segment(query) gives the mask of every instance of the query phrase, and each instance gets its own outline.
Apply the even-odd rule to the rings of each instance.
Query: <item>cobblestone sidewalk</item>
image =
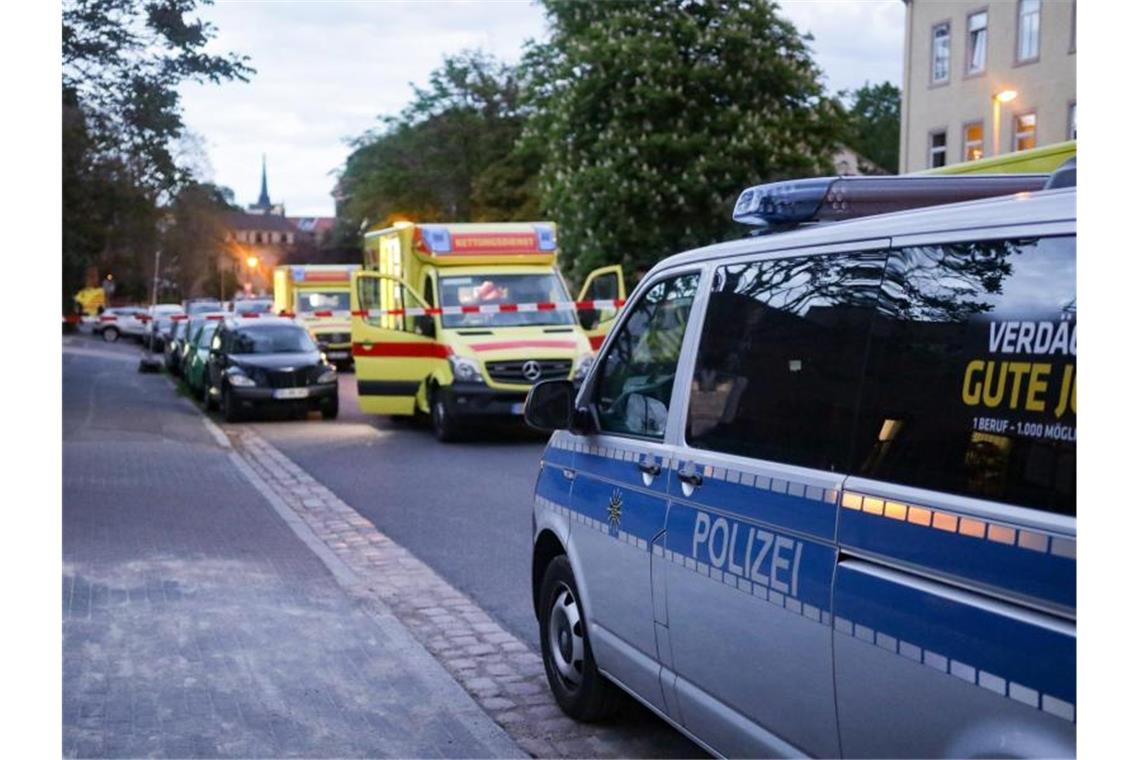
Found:
[[[466,689],[519,746],[536,757],[620,757],[654,754],[652,746],[631,746],[631,740],[616,739],[605,725],[591,726],[577,723],[563,715],[550,693],[540,657],[417,558],[382,534],[366,519],[247,426],[228,425],[223,428],[239,456],[324,546],[313,548],[335,566],[343,565],[351,574],[332,568],[346,589],[366,603],[370,599],[381,601]]]

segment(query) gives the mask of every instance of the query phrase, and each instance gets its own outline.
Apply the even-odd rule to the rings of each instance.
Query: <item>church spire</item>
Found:
[[[260,194],[256,206],[267,211],[271,208],[271,204],[267,187],[266,156],[263,152],[261,187]]]

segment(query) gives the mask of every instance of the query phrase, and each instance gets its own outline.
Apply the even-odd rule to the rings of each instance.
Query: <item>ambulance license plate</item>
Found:
[[[512,403],[510,409],[511,413],[515,415],[521,415],[524,413],[525,403],[521,402],[516,403]]]
[[[307,398],[309,395],[309,388],[286,388],[274,390],[273,395],[275,399],[294,399]]]

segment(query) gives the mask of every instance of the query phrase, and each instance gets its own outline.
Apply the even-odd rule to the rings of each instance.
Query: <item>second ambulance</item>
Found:
[[[595,271],[587,278],[577,303],[571,300],[556,263],[556,229],[552,223],[426,224],[402,223],[365,234],[364,270],[352,274],[352,347],[361,408],[364,412],[400,416],[430,414],[433,431],[439,440],[454,440],[478,420],[521,416],[528,390],[539,380],[560,378],[581,381],[626,295],[620,266]]]
[[[308,330],[328,361],[342,368],[352,363],[349,316],[349,290],[351,273],[360,269],[359,265],[286,265],[276,267],[274,273],[274,312],[291,314]]]

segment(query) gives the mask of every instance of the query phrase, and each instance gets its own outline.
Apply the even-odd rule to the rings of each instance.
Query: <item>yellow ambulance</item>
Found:
[[[360,269],[360,265],[282,265],[274,269],[274,313],[292,316],[307,328],[328,360],[341,368],[352,364],[350,312],[351,273]]]
[[[554,378],[581,380],[625,299],[625,285],[619,265],[592,271],[574,302],[557,267],[556,229],[554,223],[422,224],[402,222],[365,234],[364,269],[352,275],[352,345],[360,407],[366,413],[398,415],[430,414],[433,431],[440,440],[453,440],[482,419],[521,416],[528,390],[537,381]]]

